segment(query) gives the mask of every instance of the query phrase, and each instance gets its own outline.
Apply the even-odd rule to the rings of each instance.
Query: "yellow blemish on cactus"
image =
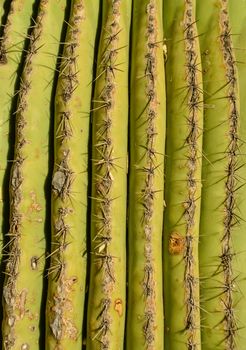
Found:
[[[118,314],[120,317],[123,315],[123,304],[122,299],[119,298],[115,300],[114,305],[114,309]]]

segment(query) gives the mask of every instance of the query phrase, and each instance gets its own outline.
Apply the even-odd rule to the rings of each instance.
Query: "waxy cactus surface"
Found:
[[[246,350],[246,53],[246,0],[0,0],[0,299],[0,348],[7,350]]]

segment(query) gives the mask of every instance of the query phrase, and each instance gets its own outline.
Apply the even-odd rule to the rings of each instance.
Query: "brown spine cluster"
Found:
[[[27,142],[25,135],[25,128],[27,125],[25,118],[25,111],[28,109],[27,100],[28,93],[31,87],[32,69],[32,61],[33,57],[37,52],[39,48],[39,41],[42,31],[43,18],[45,15],[45,6],[47,0],[41,1],[40,8],[33,30],[29,37],[29,47],[25,61],[25,64],[22,76],[20,88],[18,94],[18,104],[16,112],[16,128],[15,155],[10,182],[10,206],[11,210],[10,219],[10,228],[9,235],[10,239],[8,243],[4,248],[8,257],[6,267],[6,279],[3,293],[4,297],[4,307],[5,311],[4,320],[5,324],[9,326],[9,331],[6,333],[6,327],[3,341],[5,349],[9,350],[14,347],[16,338],[14,329],[15,324],[18,320],[18,309],[19,301],[24,291],[18,292],[16,285],[19,272],[19,264],[21,257],[21,246],[20,248],[22,214],[19,207],[23,199],[22,188],[23,179],[22,170],[23,163],[25,162],[25,153],[24,149]]]
[[[238,130],[239,128],[239,115],[237,91],[237,75],[234,55],[233,52],[231,36],[229,24],[228,5],[228,0],[221,0],[220,29],[221,27],[220,41],[223,54],[224,64],[226,69],[227,89],[227,98],[229,102],[229,117],[228,146],[226,152],[228,161],[226,171],[225,191],[226,195],[224,203],[224,208],[225,216],[223,221],[224,229],[222,240],[221,268],[224,275],[223,292],[221,299],[224,312],[223,320],[226,344],[226,349],[231,350],[236,349],[236,341],[235,336],[238,329],[233,301],[233,295],[236,290],[236,277],[233,272],[232,264],[234,255],[232,247],[232,233],[233,229],[239,222],[239,218],[236,214],[236,200],[235,193],[237,186],[237,177],[236,173],[238,168],[239,142]]]
[[[50,317],[49,324],[53,335],[57,342],[66,337],[75,341],[79,334],[72,320],[65,316],[65,311],[72,309],[71,300],[69,299],[73,284],[77,282],[77,277],[66,278],[66,262],[64,258],[64,253],[69,244],[69,236],[70,228],[66,221],[68,216],[73,214],[73,209],[68,207],[66,203],[67,199],[71,200],[71,188],[75,175],[69,164],[70,155],[71,151],[68,146],[67,143],[73,135],[73,130],[71,121],[72,115],[69,107],[69,103],[78,84],[77,73],[77,58],[76,49],[79,45],[79,36],[81,24],[85,17],[83,1],[77,1],[71,8],[71,15],[60,69],[58,87],[57,91],[61,94],[56,98],[61,100],[60,105],[62,105],[61,110],[57,116],[56,141],[56,158],[58,161],[54,171],[52,182],[52,187],[54,206],[56,206],[55,202],[58,201],[60,206],[56,211],[56,219],[52,226],[54,232],[52,245],[53,245],[51,256],[51,265],[49,269],[49,274],[53,275],[53,278],[57,284],[55,293],[49,301]]]
[[[112,225],[111,218],[112,204],[113,200],[111,192],[114,178],[111,171],[116,167],[113,155],[113,147],[111,135],[114,113],[114,96],[116,88],[115,76],[115,72],[119,70],[117,62],[118,50],[118,35],[121,31],[120,24],[120,8],[121,0],[112,0],[112,10],[111,20],[108,19],[107,31],[108,35],[105,40],[100,66],[98,73],[98,79],[104,79],[104,85],[97,97],[96,103],[100,106],[94,108],[95,114],[94,118],[97,118],[97,110],[104,110],[104,116],[100,118],[100,122],[95,121],[94,129],[95,147],[95,151],[96,159],[94,159],[95,175],[95,208],[94,212],[95,228],[96,232],[92,242],[93,252],[98,272],[102,274],[102,289],[105,296],[100,303],[100,310],[97,318],[98,326],[95,332],[94,339],[100,343],[101,349],[106,350],[109,346],[108,336],[110,332],[111,319],[108,311],[111,304],[111,294],[113,290],[115,282],[114,263],[114,258],[109,251],[109,247],[112,240]]]
[[[198,120],[198,112],[201,102],[201,89],[198,82],[198,68],[197,39],[197,34],[194,19],[193,0],[185,0],[184,31],[184,37],[186,61],[187,102],[188,112],[187,118],[188,130],[188,136],[186,137],[185,144],[187,148],[187,182],[188,196],[184,203],[184,216],[186,224],[185,249],[184,255],[185,267],[184,281],[185,285],[185,296],[186,310],[185,329],[188,333],[187,349],[192,350],[196,350],[198,346],[197,341],[196,333],[199,326],[197,323],[197,313],[199,309],[198,301],[196,297],[198,286],[198,279],[194,271],[195,264],[194,249],[195,240],[194,235],[194,229],[196,213],[197,172],[198,158],[198,139],[200,134]]]

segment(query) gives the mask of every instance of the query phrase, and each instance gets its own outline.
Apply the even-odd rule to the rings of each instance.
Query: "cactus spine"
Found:
[[[87,187],[87,153],[89,130],[89,123],[93,58],[96,28],[99,6],[99,1],[81,0],[75,0],[71,2],[70,19],[68,24],[66,37],[56,92],[55,107],[55,164],[52,185],[52,231],[52,243],[51,266],[49,272],[49,288],[47,304],[47,328],[46,345],[47,349],[53,349],[59,346],[59,349],[81,349],[82,345],[82,336],[81,338],[83,315],[85,287],[86,264],[87,256],[86,251]]]
[[[164,166],[165,120],[165,90],[163,44],[162,1],[156,0],[133,0],[133,24],[131,72],[130,145],[131,149],[130,158],[129,224],[129,267],[127,337],[127,349],[162,349],[164,332],[163,319],[163,304],[162,277],[162,245]]]
[[[6,277],[3,294],[4,298],[3,306],[4,310],[3,328],[3,345],[5,350],[16,349],[39,349],[39,319],[41,303],[43,282],[42,274],[43,270],[43,260],[45,245],[45,237],[44,233],[46,201],[44,187],[48,171],[48,139],[50,104],[52,85],[60,36],[65,1],[60,1],[59,5],[53,1],[41,0],[37,17],[29,38],[30,42],[24,65],[18,97],[18,104],[16,112],[16,131],[15,154],[10,183],[10,230],[9,253],[6,268]],[[39,133],[34,132],[38,125]]]
[[[165,308],[165,347],[170,350],[179,349],[197,350],[201,348],[200,336],[199,285],[198,258],[198,243],[200,208],[201,175],[202,135],[203,120],[202,105],[202,78],[200,70],[200,56],[195,17],[195,1],[189,0],[171,1],[165,0],[164,5],[164,13],[169,14],[164,19],[164,29],[167,40],[167,62],[166,67],[167,79],[167,133],[166,154],[167,152],[165,198],[167,207],[165,211],[164,222],[164,293],[166,297]]]
[[[96,80],[93,114],[92,194],[91,247],[91,272],[89,292],[88,323],[87,345],[88,349],[123,349],[125,313],[126,264],[125,260],[126,232],[126,198],[127,146],[128,100],[128,66],[129,34],[131,10],[131,0],[105,0],[103,6],[102,31],[99,46],[99,50],[97,62],[98,66]]]
[[[246,257],[242,235],[243,235],[242,221],[246,215],[237,209],[242,206],[242,191],[244,183],[242,169],[245,160],[244,151],[245,128],[240,122],[242,115],[240,111],[239,93],[240,89],[236,62],[235,51],[233,44],[228,4],[227,0],[219,0],[215,1],[199,3],[198,10],[199,30],[205,34],[200,38],[202,54],[202,61],[204,76],[204,86],[206,102],[204,130],[204,152],[206,156],[203,165],[203,178],[205,179],[202,194],[201,234],[200,243],[200,270],[203,283],[201,283],[202,315],[203,322],[202,341],[204,349],[241,349],[244,344],[244,339],[239,337],[239,331],[245,324],[246,319],[243,311],[245,307],[245,297],[243,293],[245,289],[245,275],[240,268]]]

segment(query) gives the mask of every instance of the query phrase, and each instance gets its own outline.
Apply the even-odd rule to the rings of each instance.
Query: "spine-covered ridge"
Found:
[[[188,93],[187,94],[187,104],[189,112],[187,116],[188,132],[185,142],[187,149],[187,182],[188,196],[184,203],[184,216],[186,225],[185,248],[184,254],[185,268],[184,276],[185,290],[186,317],[185,322],[185,328],[188,333],[187,349],[192,350],[197,349],[196,333],[199,326],[196,315],[199,309],[198,301],[196,297],[196,291],[199,287],[198,282],[198,277],[195,273],[194,268],[196,264],[194,254],[194,244],[196,244],[194,234],[194,228],[196,212],[197,207],[196,202],[197,189],[198,185],[197,172],[199,153],[199,148],[198,141],[200,134],[198,119],[198,111],[201,105],[201,88],[198,79],[198,64],[199,64],[196,44],[197,36],[193,13],[194,13],[193,0],[185,0],[184,30],[184,37],[186,61],[186,77]]]
[[[102,54],[98,76],[104,79],[104,85],[100,93],[95,102],[96,106],[94,110],[104,109],[104,117],[96,127],[95,144],[95,151],[96,159],[94,159],[95,175],[95,214],[95,235],[92,243],[93,253],[98,271],[102,276],[102,289],[104,297],[100,302],[99,312],[97,318],[97,328],[94,332],[93,340],[95,340],[100,344],[100,348],[104,350],[108,349],[110,345],[109,343],[110,327],[112,320],[110,316],[109,309],[112,302],[111,296],[116,280],[115,276],[114,263],[115,257],[111,254],[109,249],[112,239],[112,206],[113,200],[111,192],[114,182],[112,171],[116,166],[113,154],[113,149],[111,133],[114,115],[114,97],[116,89],[115,76],[115,72],[120,68],[116,62],[119,48],[118,41],[118,35],[121,30],[119,22],[120,18],[120,10],[121,0],[112,0],[112,20],[107,28],[108,35],[106,39],[105,48]]]
[[[146,32],[147,42],[147,52],[145,56],[146,64],[145,76],[146,82],[146,96],[148,101],[146,111],[146,147],[146,164],[143,170],[146,174],[144,187],[142,189],[142,193],[143,215],[142,219],[144,224],[145,244],[145,255],[144,278],[142,282],[143,290],[143,294],[145,298],[145,313],[144,317],[145,321],[143,327],[143,332],[147,349],[152,349],[152,345],[155,339],[154,333],[155,333],[156,322],[155,318],[156,308],[157,307],[155,297],[155,284],[154,277],[155,273],[154,269],[153,260],[152,242],[154,233],[153,229],[153,210],[156,191],[154,187],[154,178],[158,175],[159,167],[156,163],[156,141],[157,131],[156,129],[157,107],[159,103],[156,92],[156,85],[157,71],[156,62],[157,56],[156,52],[158,48],[157,28],[156,19],[156,5],[154,0],[151,0],[147,6],[147,28]]]
[[[164,331],[163,313],[162,246],[164,177],[165,127],[166,120],[164,59],[162,47],[163,43],[162,3],[158,0],[135,0],[133,4],[133,13],[137,13],[133,20],[131,61],[130,125],[130,172],[129,191],[128,256],[128,303],[126,347],[130,350],[134,347],[152,350],[163,347]]]
[[[235,194],[237,187],[237,174],[239,154],[239,108],[238,93],[237,89],[238,81],[229,23],[228,4],[228,0],[221,0],[220,27],[221,32],[220,37],[221,48],[222,48],[224,64],[226,68],[227,90],[227,96],[229,103],[229,116],[228,121],[229,125],[228,138],[228,146],[226,152],[228,162],[226,168],[225,194],[224,207],[224,221],[223,219],[224,231],[221,241],[222,245],[222,250],[220,258],[221,262],[221,268],[224,275],[223,292],[221,299],[224,312],[223,320],[226,344],[226,349],[231,350],[236,349],[236,336],[238,329],[236,317],[234,308],[233,295],[236,291],[236,276],[233,270],[233,263],[234,253],[232,243],[232,235],[234,226],[239,224],[239,218],[236,213],[237,203]]]
[[[73,302],[71,299],[71,293],[75,287],[79,279],[75,276],[68,276],[67,267],[69,263],[66,253],[67,247],[70,245],[71,217],[76,209],[73,205],[73,185],[76,175],[70,164],[71,153],[70,144],[74,132],[73,127],[73,115],[70,104],[73,99],[76,90],[79,84],[78,77],[78,54],[77,49],[80,44],[80,28],[85,18],[85,12],[83,0],[78,1],[73,1],[71,5],[71,14],[68,26],[66,39],[59,73],[57,94],[56,98],[61,100],[59,104],[59,110],[56,111],[55,158],[56,159],[52,182],[53,202],[53,213],[55,218],[53,226],[52,251],[50,255],[51,259],[51,263],[48,274],[51,276],[50,284],[54,292],[48,301],[49,315],[49,326],[56,344],[62,344],[62,340],[66,338],[77,342],[81,330],[77,329],[76,325],[69,312],[73,310]]]

